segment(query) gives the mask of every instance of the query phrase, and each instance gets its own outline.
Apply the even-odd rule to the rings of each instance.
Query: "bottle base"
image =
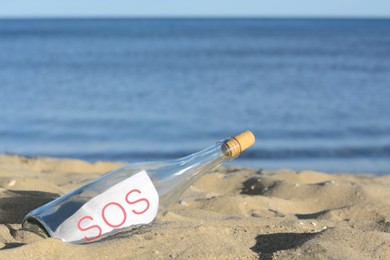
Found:
[[[37,220],[35,218],[29,217],[23,221],[22,228],[29,231],[34,233],[42,237],[43,238],[49,238],[50,236],[49,234],[43,225]]]

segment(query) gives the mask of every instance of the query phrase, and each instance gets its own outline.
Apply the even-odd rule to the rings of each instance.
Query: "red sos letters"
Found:
[[[123,226],[128,218],[130,214],[141,215],[148,211],[150,204],[149,200],[140,196],[142,192],[138,189],[131,189],[125,196],[125,203],[121,204],[115,201],[109,202],[104,205],[99,209],[97,209],[100,214],[96,214],[95,218],[100,217],[103,221],[99,221],[99,223],[103,223],[108,226],[112,228],[119,228]],[[102,227],[94,221],[94,217],[88,215],[80,218],[77,223],[77,227],[79,231],[84,232],[94,230],[97,235],[92,237],[84,236],[84,239],[89,242],[98,239],[102,234]],[[112,216],[113,209],[115,209],[115,217]],[[134,205],[140,205],[135,209]]]

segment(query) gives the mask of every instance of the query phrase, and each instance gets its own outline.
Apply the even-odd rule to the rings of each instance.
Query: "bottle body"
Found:
[[[228,146],[225,140],[197,153],[180,159],[158,162],[132,164],[111,172],[61,197],[30,212],[23,221],[23,226],[28,228],[31,224],[39,224],[51,236],[61,239],[65,242],[70,242],[79,244],[92,242],[138,225],[151,223],[158,216],[164,215],[172,204],[177,201],[182,193],[194,182],[204,174],[219,166],[223,163],[236,157],[231,151],[238,148],[233,145]]]

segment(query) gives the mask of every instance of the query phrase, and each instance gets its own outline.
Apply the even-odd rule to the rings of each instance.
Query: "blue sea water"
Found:
[[[195,152],[212,144],[216,141],[248,129],[252,130],[258,139],[255,146],[243,154],[233,164],[265,169],[290,168],[298,170],[311,169],[333,172],[371,172],[379,174],[390,173],[390,20],[306,19],[18,19],[0,20],[0,153],[13,153],[31,156],[53,156],[85,159],[90,161],[107,160],[131,162],[175,158]]]

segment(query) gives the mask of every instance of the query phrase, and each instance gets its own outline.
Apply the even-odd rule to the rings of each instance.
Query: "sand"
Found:
[[[365,175],[331,174],[309,171],[278,170],[274,171],[247,169],[235,167],[217,169],[215,173],[206,175],[189,188],[168,214],[151,225],[87,245],[78,245],[68,244],[53,238],[43,238],[21,228],[21,219],[31,210],[92,180],[106,172],[121,166],[123,164],[106,162],[89,163],[78,160],[47,158],[28,158],[12,155],[1,155],[0,163],[0,259],[167,259],[171,258],[220,259],[390,259],[390,175],[381,176]]]

